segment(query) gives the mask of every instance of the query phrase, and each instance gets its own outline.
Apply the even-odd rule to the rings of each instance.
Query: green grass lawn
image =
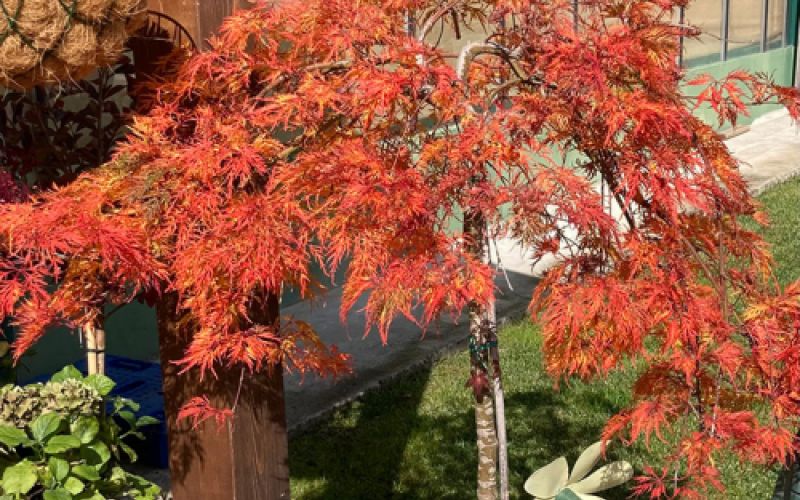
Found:
[[[476,464],[473,417],[470,392],[463,386],[468,375],[468,358],[465,351],[445,357],[430,368],[400,378],[337,412],[330,418],[290,440],[290,465],[293,497],[300,499],[382,499],[386,498],[449,499],[474,498]],[[629,388],[635,376],[633,368],[614,374],[606,380],[589,383],[574,382],[556,389],[553,381],[542,371],[541,339],[536,328],[526,322],[504,328],[501,333],[509,438],[512,498],[527,498],[521,485],[532,471],[562,454],[572,463],[582,449],[597,440],[606,420],[629,401]],[[761,198],[772,217],[772,226],[763,232],[774,247],[778,276],[784,283],[800,277],[800,204],[800,181],[791,181],[766,193]],[[777,472],[753,469],[734,461],[722,465],[728,490],[723,498],[737,500],[770,499]],[[610,457],[628,459],[638,470],[643,464],[658,458],[659,447],[648,450],[641,444],[628,449],[612,448]],[[603,496],[610,499],[624,499],[628,493],[621,487]]]

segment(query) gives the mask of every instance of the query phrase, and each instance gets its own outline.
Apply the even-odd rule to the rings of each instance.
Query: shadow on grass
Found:
[[[429,368],[397,380],[338,413],[332,418],[296,437],[289,443],[294,498],[307,500],[330,499],[457,499],[474,498],[477,465],[474,441],[475,423],[468,395],[459,383],[449,388],[449,399],[440,407],[432,408],[424,397],[431,373]],[[571,464],[584,448],[598,439],[605,419],[617,409],[612,401],[593,391],[590,410],[576,416],[571,407],[570,397],[545,386],[510,394],[507,398],[512,498],[529,498],[522,489],[523,482],[533,470],[562,455],[566,456]],[[604,498],[619,500],[627,497],[624,488],[604,494]]]

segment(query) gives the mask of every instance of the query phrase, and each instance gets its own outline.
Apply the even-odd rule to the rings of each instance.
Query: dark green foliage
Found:
[[[9,385],[0,389],[0,500],[34,499],[53,500],[118,498],[155,499],[159,493],[158,487],[139,477],[125,471],[120,465],[125,461],[136,461],[136,453],[124,442],[130,437],[143,438],[139,428],[156,422],[150,417],[135,418],[134,413],[139,406],[132,401],[117,397],[111,399],[110,411],[105,410],[105,403],[115,383],[103,375],[82,376],[74,367],[67,367],[45,384],[33,384],[22,387]]]

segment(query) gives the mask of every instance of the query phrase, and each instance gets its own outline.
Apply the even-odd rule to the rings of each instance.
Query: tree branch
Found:
[[[442,18],[455,8],[455,7],[464,0],[451,0],[443,5],[428,18],[423,26],[417,36],[418,41],[422,42],[427,36],[433,28],[438,20]]]

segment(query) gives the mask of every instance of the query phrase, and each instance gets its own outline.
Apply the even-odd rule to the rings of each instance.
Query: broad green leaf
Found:
[[[131,428],[135,428],[137,419],[133,412],[125,410],[118,413],[118,416],[122,418]]]
[[[36,418],[30,425],[31,434],[36,441],[43,444],[49,437],[57,433],[60,429],[63,423],[63,418],[55,413],[45,413]]]
[[[113,380],[106,376],[101,374],[93,374],[86,377],[85,381],[88,385],[92,387],[102,396],[107,396],[112,391],[116,384]]]
[[[111,452],[108,446],[102,441],[97,440],[81,447],[80,455],[89,465],[96,466],[101,466],[107,463],[111,457]]]
[[[100,480],[100,476],[95,467],[85,464],[81,464],[73,467],[72,472],[75,476],[88,481],[96,481]]]
[[[58,483],[60,483],[69,475],[70,467],[69,462],[61,458],[57,457],[50,457],[48,463],[48,467],[53,476]]]
[[[113,401],[114,409],[115,413],[118,413],[124,409],[128,408],[134,412],[139,411],[141,405],[129,399],[121,397],[116,397]]]
[[[126,454],[131,462],[136,462],[138,458],[137,454],[131,447],[124,443],[120,443],[120,447]]]
[[[524,484],[524,488],[526,492],[535,497],[548,499],[553,497],[566,485],[568,477],[568,465],[565,457],[560,457],[549,464],[535,471]]]
[[[96,417],[82,416],[73,421],[70,427],[71,434],[79,439],[81,443],[86,444],[94,440],[100,430],[100,426]]]
[[[81,494],[76,497],[76,500],[106,500],[106,497],[96,491],[90,491],[86,490]]]
[[[63,488],[57,488],[59,489],[45,491],[43,495],[43,500],[73,500],[73,496],[70,492]]]
[[[137,421],[135,426],[140,427],[159,424],[160,420],[154,417],[150,416],[142,416]]]
[[[84,377],[78,369],[71,365],[64,367],[61,371],[56,373],[51,377],[51,381],[56,382],[61,382],[72,379],[77,380],[83,380]]]
[[[6,494],[19,495],[27,494],[37,483],[37,469],[35,465],[27,460],[24,460],[8,468],[3,472],[2,483],[2,489]]]
[[[27,435],[23,430],[13,427],[5,425],[0,425],[0,443],[9,448],[13,448],[28,441],[29,440]]]
[[[65,452],[72,449],[79,448],[81,444],[79,439],[71,435],[57,435],[48,440],[44,448],[44,451],[49,454],[56,454]]]
[[[137,491],[131,495],[138,500],[152,500],[160,497],[162,491],[158,486],[140,476],[133,474],[127,473],[127,477],[128,483]]]
[[[83,491],[85,487],[84,483],[74,476],[71,476],[66,479],[64,483],[64,487],[67,491],[73,495],[78,495]]]
[[[118,466],[114,466],[111,471],[111,476],[109,481],[114,482],[119,482],[125,480],[128,474],[122,467]]]
[[[144,434],[140,432],[136,431],[130,431],[124,434],[123,437],[132,436],[133,436],[140,440],[145,440],[146,438]]]

